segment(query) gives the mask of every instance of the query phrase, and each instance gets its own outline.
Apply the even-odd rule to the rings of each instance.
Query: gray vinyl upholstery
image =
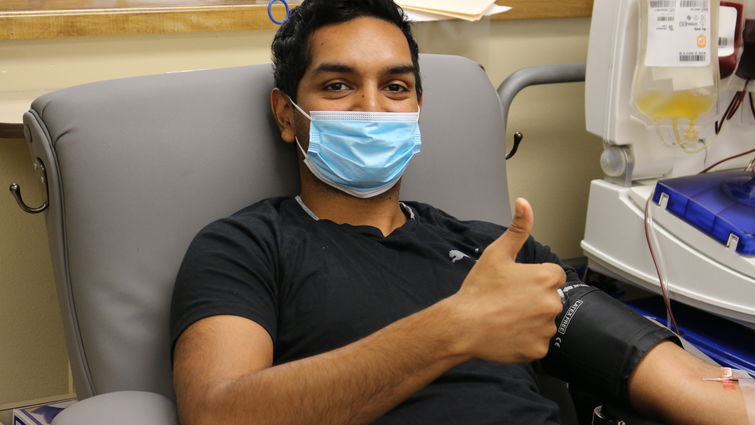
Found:
[[[170,298],[176,272],[189,242],[202,226],[265,197],[298,193],[293,145],[280,143],[267,100],[273,84],[269,65],[174,73],[93,83],[53,92],[36,99],[23,121],[33,156],[46,166],[50,205],[46,214],[52,256],[76,391],[80,399],[122,390],[135,406],[161,411],[154,417],[163,418],[167,404],[134,392],[154,393],[166,400],[172,399],[168,319]],[[429,202],[461,218],[477,218],[505,224],[510,221],[501,116],[497,95],[480,65],[461,57],[423,54],[420,62],[425,93],[420,122],[423,139],[422,153],[416,157],[403,181],[402,198]],[[68,423],[83,423],[69,415]]]
[[[151,392],[137,391],[119,391],[102,394],[88,398],[73,405],[60,412],[53,420],[53,425],[178,425],[178,421],[174,402],[163,395]]]

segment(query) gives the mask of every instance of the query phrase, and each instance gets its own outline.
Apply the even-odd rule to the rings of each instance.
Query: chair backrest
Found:
[[[37,99],[23,120],[33,156],[46,166],[50,206],[46,213],[53,263],[76,390],[80,398],[118,390],[154,391],[172,397],[168,328],[169,303],[177,269],[193,236],[206,224],[265,197],[297,193],[298,180],[293,146],[280,142],[267,102],[273,84],[270,65],[175,73],[93,83],[53,92]],[[480,65],[460,57],[423,54],[420,62],[425,93],[421,119],[422,153],[416,157],[404,179],[402,198],[429,202],[461,218],[478,218],[506,224],[510,219],[503,144],[503,126],[497,95]]]

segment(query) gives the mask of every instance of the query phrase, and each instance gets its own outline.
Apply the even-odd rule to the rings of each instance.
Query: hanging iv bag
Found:
[[[720,2],[718,47],[720,76],[719,106],[727,105],[725,110],[720,120],[716,121],[715,129],[717,135],[724,128],[724,124],[735,116],[738,110],[744,112],[738,116],[743,119],[751,110],[755,117],[755,108],[745,106],[752,75],[752,57],[755,53],[752,48],[753,41],[751,36],[747,55],[744,54],[744,44],[743,29],[746,24],[744,17],[748,16],[753,17],[753,9],[755,5],[755,0],[732,0]],[[749,73],[747,63],[751,62]]]
[[[656,129],[662,141],[675,144],[689,154],[706,148],[705,138],[699,130],[715,120],[719,78],[719,69],[717,44],[719,0],[640,0],[639,29],[639,53],[634,75],[632,90],[633,115],[648,126]]]
[[[719,15],[718,42],[718,57],[719,61],[720,77],[722,81],[730,82],[735,79],[727,77],[732,76],[737,67],[738,62],[741,55],[743,46],[742,37],[742,32],[745,0],[729,0],[720,2]]]
[[[736,75],[741,78],[750,81],[755,79],[755,0],[749,0],[746,5],[745,10],[745,20],[743,32],[743,52],[736,71]],[[749,91],[753,91],[752,86]]]

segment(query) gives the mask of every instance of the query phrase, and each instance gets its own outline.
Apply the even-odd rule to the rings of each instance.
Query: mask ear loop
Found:
[[[305,160],[306,160],[308,156],[306,152],[305,152],[300,144],[300,143],[297,136],[295,136],[295,143],[297,147],[302,154]]]
[[[287,97],[292,105],[303,115],[308,119],[311,121],[311,119],[310,115],[305,112],[287,95]],[[307,152],[305,152],[300,143],[298,139],[298,136],[295,136],[295,139],[296,145],[299,150],[302,154],[305,160],[307,159]]]
[[[310,115],[305,112],[287,95],[288,98],[291,103],[297,110],[311,121],[312,119]]]

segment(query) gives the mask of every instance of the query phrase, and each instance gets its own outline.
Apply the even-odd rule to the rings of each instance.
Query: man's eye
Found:
[[[400,92],[408,90],[403,85],[399,84],[390,84],[386,87],[388,91]]]
[[[338,82],[329,84],[325,87],[327,91],[328,90],[333,91],[338,91],[346,89],[345,83]]]

